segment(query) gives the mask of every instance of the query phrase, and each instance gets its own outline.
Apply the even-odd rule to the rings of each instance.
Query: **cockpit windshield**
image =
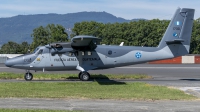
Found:
[[[34,54],[35,53],[39,50],[39,47],[37,47],[32,53]]]

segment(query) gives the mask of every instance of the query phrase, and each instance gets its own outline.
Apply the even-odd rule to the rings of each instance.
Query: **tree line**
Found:
[[[75,23],[71,33],[70,37],[73,37],[77,35],[92,35],[96,37],[98,37],[102,39],[102,44],[111,45],[118,45],[122,42],[124,42],[124,45],[131,46],[141,46],[154,47],[158,46],[160,41],[166,30],[170,21],[168,20],[164,20],[155,19],[151,20],[145,20],[135,21],[123,23],[112,23],[114,24],[108,23],[104,24],[93,21],[87,22],[86,21],[82,22]],[[9,42],[5,44],[1,47],[0,53],[4,53],[15,54],[20,53],[24,54],[25,53],[30,49],[31,51],[40,45],[45,45],[54,42],[65,42],[70,41],[69,36],[66,32],[64,27],[61,25],[59,25],[50,24],[45,27],[41,26],[33,30],[33,32],[31,35],[33,38],[33,42],[30,44],[26,43],[28,42],[23,42],[20,44],[13,42]],[[194,23],[192,33],[191,45],[190,50],[190,54],[199,54],[200,52],[200,43],[199,45],[200,37],[200,18],[196,20],[194,20]]]

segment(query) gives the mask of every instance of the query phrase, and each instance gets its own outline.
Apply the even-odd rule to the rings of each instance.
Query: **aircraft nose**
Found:
[[[12,59],[8,59],[5,63],[6,66],[9,67],[13,66],[14,63],[13,63]]]
[[[5,66],[9,67],[18,68],[24,67],[24,64],[29,64],[33,61],[30,61],[35,59],[31,58],[33,56],[31,55],[22,55],[20,56],[8,59],[5,63]]]
[[[18,56],[17,58],[13,58],[9,59],[5,62],[5,65],[8,67],[12,67],[19,64],[23,64],[21,63],[23,62],[20,56],[18,59]]]

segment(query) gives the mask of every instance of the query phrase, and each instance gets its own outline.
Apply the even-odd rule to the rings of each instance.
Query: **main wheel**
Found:
[[[82,73],[81,71],[78,75],[79,80],[80,78]]]
[[[90,78],[90,74],[87,72],[84,71],[80,73],[80,80],[84,81],[88,81]]]
[[[27,73],[24,75],[24,79],[27,81],[31,81],[33,78],[33,77],[32,73]]]

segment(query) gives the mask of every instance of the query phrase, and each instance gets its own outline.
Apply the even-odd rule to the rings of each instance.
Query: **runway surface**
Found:
[[[154,101],[156,102],[148,101],[126,101],[104,100],[89,100],[67,99],[63,100],[55,99],[30,99],[11,98],[7,99],[0,99],[0,108],[37,108],[48,109],[75,110],[98,111],[132,111],[132,110],[140,112],[145,111],[158,112],[162,111],[163,112],[173,111],[172,112],[182,111],[193,112],[200,111],[200,101]],[[88,72],[98,74],[117,74],[115,75],[122,74],[146,74],[153,77],[153,79],[135,80],[118,80],[116,81],[129,82],[137,82],[135,81],[146,82],[152,84],[158,85],[171,86],[177,88],[186,92],[194,95],[200,98],[200,64],[138,64],[140,65],[135,65],[115,68],[102,70],[92,70]],[[4,64],[0,64],[0,72],[25,73],[25,70],[14,69],[5,67]],[[46,72],[49,73],[69,73],[78,74],[80,71],[59,71],[55,72]],[[0,80],[0,82],[24,82],[26,81],[20,80]],[[36,83],[40,80],[35,80]],[[62,80],[65,81],[70,81],[68,80]],[[32,71],[33,75],[35,73]]]
[[[88,112],[199,112],[200,110],[199,101],[132,101],[112,100],[89,100],[81,99],[83,100],[77,99],[37,99],[17,98],[8,98],[4,99],[0,99],[0,108],[12,108],[25,109],[29,108],[34,109],[41,109],[62,110],[79,110]]]

